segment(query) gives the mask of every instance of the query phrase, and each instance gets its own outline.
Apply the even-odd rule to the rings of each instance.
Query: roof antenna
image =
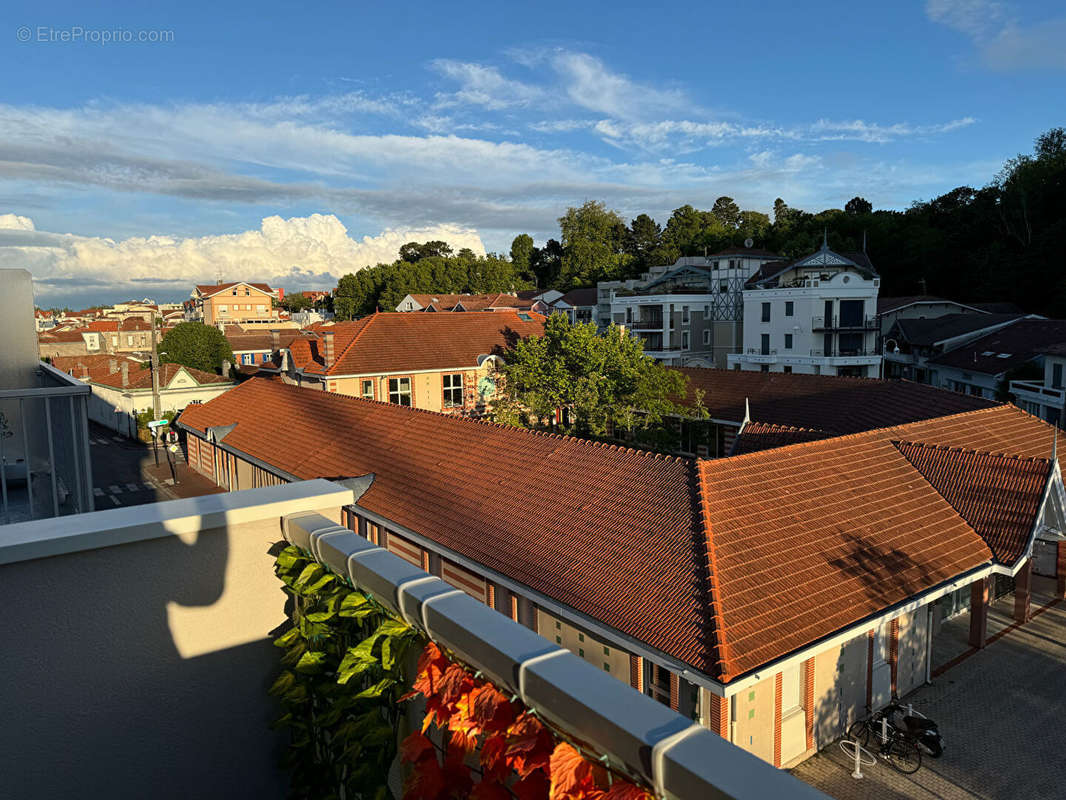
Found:
[[[1053,466],[1057,460],[1057,439],[1058,427],[1057,424],[1054,428],[1053,437],[1053,443],[1052,462]]]

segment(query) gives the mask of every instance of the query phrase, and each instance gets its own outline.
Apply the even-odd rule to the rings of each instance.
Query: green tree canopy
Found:
[[[510,250],[511,260],[516,271],[521,274],[531,273],[533,256],[535,248],[533,238],[527,234],[520,234],[513,239]]]
[[[227,361],[232,365],[234,361],[233,352],[227,340],[217,328],[197,322],[184,322],[167,331],[158,345],[160,360],[165,363],[174,363],[208,372],[221,373],[223,361]]]
[[[563,252],[558,288],[563,289],[594,285],[597,281],[619,277],[628,258],[623,251],[623,244],[626,238],[626,227],[620,216],[600,202],[589,201],[579,208],[569,208],[564,216],[559,219]]]
[[[844,209],[845,213],[850,215],[867,214],[871,213],[873,209],[872,204],[864,198],[857,196],[847,202]]]
[[[679,371],[667,369],[643,353],[640,342],[614,325],[599,333],[593,323],[573,324],[563,315],[553,315],[547,320],[544,336],[519,340],[505,353],[500,392],[496,401],[494,413],[498,421],[525,427],[549,429],[557,409],[567,409],[568,415],[560,427],[564,432],[581,436],[606,437],[610,429],[632,432],[640,441],[653,442],[666,433],[663,423],[667,414],[692,414],[676,404],[675,399],[685,395],[688,379]]]

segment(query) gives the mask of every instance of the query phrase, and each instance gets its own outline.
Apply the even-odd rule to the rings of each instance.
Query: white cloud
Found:
[[[286,219],[276,216],[264,218],[259,229],[230,234],[187,238],[159,235],[118,240],[36,231],[31,219],[10,214],[0,216],[0,266],[29,268],[39,289],[56,291],[69,286],[97,286],[141,292],[154,288],[172,289],[215,280],[219,272],[226,279],[262,280],[290,288],[332,288],[341,275],[381,262],[395,261],[400,246],[408,241],[445,240],[456,250],[466,247],[481,255],[485,252],[480,236],[472,229],[449,225],[403,230],[387,230],[376,236],[353,239],[338,218],[328,213]]]
[[[438,95],[438,107],[464,104],[478,105],[493,110],[527,105],[543,96],[543,89],[504,77],[496,67],[447,59],[439,59],[432,62],[432,67],[445,77],[457,82],[461,87],[455,93]]]
[[[810,126],[809,130],[812,138],[820,140],[848,140],[875,143],[882,143],[907,138],[942,134],[973,125],[977,120],[972,117],[965,117],[944,123],[927,125],[914,125],[907,123],[898,123],[887,125],[867,122],[862,120],[836,121],[821,119]]]
[[[550,64],[563,82],[564,91],[571,101],[580,107],[621,119],[643,119],[670,110],[685,108],[692,105],[681,91],[662,89],[634,82],[629,77],[611,70],[599,59],[589,54],[559,50],[550,55]]]
[[[990,68],[1000,70],[1035,69],[1066,69],[1066,17],[1026,23],[1020,21],[1013,6],[989,0],[926,0],[926,15],[932,21],[956,30],[970,38],[982,62]]]

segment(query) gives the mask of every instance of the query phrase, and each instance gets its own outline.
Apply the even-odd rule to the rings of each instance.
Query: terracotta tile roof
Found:
[[[72,329],[53,329],[39,334],[39,341],[44,343],[75,342],[83,342],[82,333],[90,332],[88,328],[76,328]]]
[[[1025,553],[1052,467],[1052,461],[1047,458],[1024,458],[908,442],[894,442],[895,446],[919,472],[958,512],[987,543],[997,561],[1012,565]],[[988,497],[997,497],[997,502],[989,504]]]
[[[122,321],[118,329],[122,331],[151,331],[151,325],[145,320],[139,317],[129,317]]]
[[[1038,356],[1047,346],[1066,342],[1066,320],[1022,319],[1017,322],[973,341],[931,360],[930,364],[992,375],[997,375],[1027,362]]]
[[[513,294],[499,293],[483,294],[413,294],[409,296],[424,309],[432,308],[438,311],[451,311],[459,304],[467,311],[478,311],[494,308],[511,308],[530,309],[535,301],[531,299],[524,299]]]
[[[109,364],[102,364],[95,368],[90,368],[88,382],[119,389],[151,389],[152,385],[151,370],[139,362],[131,363],[128,372],[128,383],[124,386],[122,382],[121,363],[120,358],[118,370],[111,372]],[[199,384],[226,384],[232,382],[228,378],[196,369],[171,363],[160,364],[159,382],[161,388],[166,388],[182,369]],[[82,377],[76,373],[74,377]]]
[[[272,331],[266,330],[261,330],[257,332],[226,333],[225,337],[230,344],[231,348],[235,353],[239,352],[272,350],[274,348]],[[278,339],[280,348],[288,348],[294,340],[302,336],[300,329],[289,328],[278,330]]]
[[[217,293],[238,285],[246,285],[260,290],[267,293],[272,293],[273,290],[267,284],[263,283],[239,281],[210,285],[196,285],[196,290],[205,297],[209,297]]]
[[[443,545],[662,650],[701,664],[706,610],[703,589],[693,582],[697,543],[692,501],[693,465],[688,461],[358,399],[253,378],[215,400],[183,411],[180,424],[198,430],[238,422],[224,443],[299,477],[343,477],[375,473],[374,482],[358,503],[412,530],[427,532]],[[268,418],[285,422],[277,427],[253,422],[252,409]]]
[[[333,325],[335,362],[328,370],[324,367],[321,342],[307,342],[306,347],[297,340],[293,346],[294,363],[310,374],[341,375],[375,374],[478,366],[478,356],[502,353],[514,338],[542,335],[545,317],[531,312],[502,311],[489,314],[418,314],[391,312],[374,314],[354,322],[344,322]]]
[[[828,431],[778,424],[755,422],[749,422],[736,438],[730,455],[739,455],[781,447],[802,442],[816,441],[840,435]]]
[[[114,354],[86,354],[73,356],[56,356],[51,359],[53,367],[79,378],[81,374],[81,367],[91,370],[105,369],[109,373],[109,364],[113,361],[120,365],[122,361],[127,361],[140,367],[141,361],[127,356]]]
[[[745,417],[745,400],[750,408],[750,418],[760,422],[846,434],[993,406],[992,401],[911,382],[830,376],[697,368],[677,368],[690,380],[687,404],[694,402],[696,389],[704,391],[703,404],[713,419],[741,422]]]
[[[119,322],[116,320],[96,320],[91,322],[87,325],[86,329],[90,331],[105,332],[113,332],[119,330]]]
[[[746,456],[700,462],[701,484],[710,569],[716,580],[718,639],[711,671],[727,681],[988,562],[992,554],[983,540],[921,476],[888,440],[860,435],[798,445]]]
[[[895,443],[909,441],[1043,459],[1050,457],[1053,428],[1012,406],[1000,406],[726,459],[693,462],[306,389],[254,378],[212,402],[186,409],[179,423],[195,431],[236,423],[224,444],[298,478],[376,476],[358,504],[622,632],[710,676],[727,681],[993,560],[993,549],[951,503],[955,501],[982,530],[1014,531],[994,510],[1002,503],[1012,506],[1011,520],[1022,519],[1034,498],[1029,481],[999,467],[977,483],[986,489],[949,502]],[[1026,489],[1024,503],[1010,492],[1020,486]],[[263,417],[279,421],[277,426],[262,426]]]

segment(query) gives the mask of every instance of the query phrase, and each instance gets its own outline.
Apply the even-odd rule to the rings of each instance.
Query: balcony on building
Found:
[[[33,308],[32,279],[26,270],[0,270],[0,283],[5,287],[0,299],[0,318],[4,318],[6,337],[0,352],[0,525],[86,512],[93,509],[93,500],[87,414],[89,386],[39,360]]]
[[[1009,392],[1014,398],[1018,406],[1048,422],[1061,427],[1066,420],[1064,413],[1066,406],[1066,388],[1057,388],[1053,386],[1047,386],[1043,381],[1025,380],[1010,380],[1009,385]]]
[[[875,317],[853,316],[845,315],[821,316],[812,317],[812,331],[879,331],[879,323]]]
[[[315,480],[14,524],[0,528],[0,597],[9,623],[0,657],[0,697],[6,720],[0,731],[0,764],[5,796],[24,798],[67,797],[151,798],[228,797],[284,798],[289,776],[277,766],[286,735],[269,724],[280,712],[266,689],[282,669],[270,633],[286,622],[285,598],[274,572],[274,554],[282,544],[295,544],[325,567],[410,622],[467,666],[535,709],[542,720],[598,758],[602,756],[665,798],[825,798],[819,792],[759,759],[498,612],[338,524],[354,492],[337,482]],[[397,736],[402,739],[413,720],[402,717]],[[394,762],[389,781],[402,779],[403,767]]]

